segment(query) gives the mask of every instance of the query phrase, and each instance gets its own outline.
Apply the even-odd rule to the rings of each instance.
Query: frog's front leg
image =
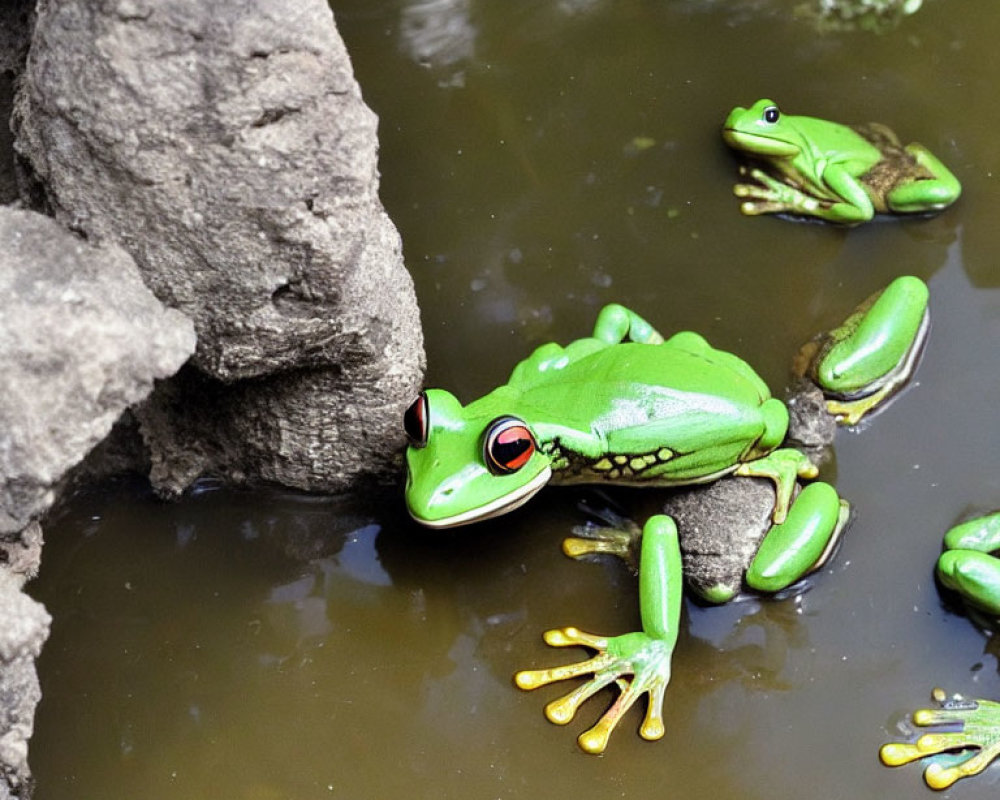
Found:
[[[741,206],[742,213],[749,215],[768,213],[785,213],[815,217],[836,223],[855,224],[870,220],[874,215],[874,207],[863,186],[843,168],[831,164],[823,173],[823,181],[830,190],[829,197],[816,197],[797,187],[758,168],[751,168],[749,175],[761,185],[737,183],[733,192],[739,197],[748,199]]]
[[[947,588],[957,592],[972,606],[995,616],[1000,615],[1000,559],[991,554],[1000,551],[1000,510],[969,520],[952,527],[946,534],[944,540],[945,549],[938,561],[936,572],[942,584]]]
[[[582,645],[596,650],[597,654],[590,659],[562,667],[517,672],[515,682],[521,689],[531,690],[553,682],[584,675],[593,675],[590,679],[566,695],[547,704],[545,712],[548,719],[555,724],[565,724],[571,721],[582,703],[605,687],[615,683],[621,691],[615,701],[594,726],[578,737],[578,745],[586,752],[596,754],[603,752],[616,725],[632,705],[644,694],[649,694],[647,711],[639,733],[648,740],[659,739],[664,733],[662,707],[670,675],[671,660],[678,633],[682,594],[682,565],[676,525],[670,517],[658,514],[648,520],[643,529],[641,547],[639,584],[642,631],[609,638],[587,634],[575,628],[548,630],[543,637],[552,646]]]
[[[914,724],[921,727],[960,725],[960,729],[924,733],[914,742],[895,742],[884,744],[879,751],[880,758],[886,766],[899,766],[916,760],[948,753],[955,753],[948,759],[951,763],[935,760],[925,769],[924,776],[927,785],[934,789],[945,789],[961,778],[978,774],[1000,755],[1000,704],[986,700],[972,700],[959,697],[947,698],[943,690],[936,688],[931,695],[938,707],[914,711],[912,717]]]
[[[805,193],[796,187],[774,177],[759,168],[749,168],[741,167],[741,175],[747,175],[758,183],[737,183],[734,187],[734,194],[744,200],[739,209],[745,215],[758,215],[772,213],[787,213],[816,216],[820,213],[821,201]]]
[[[922,167],[934,177],[905,181],[890,191],[886,198],[889,209],[896,213],[917,213],[941,210],[955,202],[961,194],[961,184],[951,171],[935,156],[923,146],[917,143],[912,143],[904,148],[916,161]]]
[[[768,478],[775,483],[776,493],[775,505],[772,517],[774,523],[778,524],[785,520],[799,478],[810,479],[817,477],[818,469],[807,456],[800,451],[793,448],[779,448],[760,458],[742,463],[737,468],[733,474],[739,476]]]

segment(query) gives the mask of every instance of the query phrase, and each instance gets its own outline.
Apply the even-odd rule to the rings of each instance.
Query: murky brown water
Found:
[[[423,310],[431,381],[468,399],[496,385],[533,345],[587,334],[599,306],[613,299],[635,307],[665,332],[691,327],[753,363],[777,391],[786,381],[789,357],[803,339],[842,318],[859,299],[903,272],[923,276],[931,285],[933,330],[917,382],[862,434],[839,434],[836,485],[859,511],[837,559],[798,600],[686,609],[668,697],[666,737],[656,744],[640,741],[631,715],[601,759],[582,755],[573,742],[607,699],[594,700],[566,730],[545,722],[541,708],[560,688],[521,693],[510,682],[514,670],[567,660],[540,640],[541,630],[566,623],[612,634],[638,625],[635,582],[618,563],[577,565],[558,552],[584,490],[548,490],[517,514],[443,536],[424,533],[400,512],[352,515],[330,500],[209,490],[175,505],[159,504],[128,483],[83,496],[48,532],[43,574],[31,589],[57,617],[41,665],[44,694],[31,753],[41,800],[56,798],[599,798],[626,797],[801,798],[913,797],[925,792],[918,767],[885,770],[875,755],[906,710],[924,701],[932,686],[1000,698],[997,653],[966,619],[944,605],[930,574],[943,531],[967,510],[1000,505],[998,394],[1000,367],[1000,157],[996,87],[1000,81],[1000,4],[935,0],[889,35],[818,34],[789,16],[793,1],[481,0],[452,4],[451,39],[431,58],[426,10],[449,3],[335,0],[334,6],[368,102],[381,116],[383,198],[401,231]],[[957,206],[931,221],[883,222],[854,231],[740,216],[731,189],[736,169],[717,132],[727,112],[766,94],[790,111],[853,121],[877,118],[934,150],[962,180],[966,192]],[[995,797],[1000,779],[998,768],[945,794],[957,798]],[[616,497],[640,516],[652,498],[625,492]]]

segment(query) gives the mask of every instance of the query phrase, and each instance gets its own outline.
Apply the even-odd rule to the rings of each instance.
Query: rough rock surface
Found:
[[[745,477],[727,477],[706,486],[694,486],[671,493],[662,509],[676,520],[680,537],[685,578],[690,585],[701,591],[721,586],[728,587],[735,595],[742,589],[744,572],[751,562],[764,536],[771,527],[771,516],[775,501],[774,483],[766,479]]]
[[[15,79],[22,71],[28,48],[31,16],[34,5],[33,0],[0,0],[0,204],[8,204],[18,198],[14,169],[13,138],[9,125],[14,95]]]
[[[41,0],[15,117],[16,145],[55,218],[94,241],[116,241],[134,257],[147,284],[162,301],[194,319],[199,338],[194,367],[139,414],[160,490],[180,492],[198,475],[211,472],[233,480],[270,480],[309,490],[343,490],[361,475],[398,474],[402,411],[415,394],[423,373],[422,339],[412,283],[402,264],[399,237],[378,201],[376,118],[363,102],[344,48],[324,0],[219,0],[125,0],[103,3]],[[23,196],[35,194],[25,182]]]
[[[40,693],[34,663],[48,632],[49,617],[42,606],[21,592],[21,585],[38,570],[42,540],[38,519],[48,509],[70,470],[104,439],[124,410],[151,393],[154,379],[172,375],[195,350],[193,324],[177,311],[165,309],[144,285],[132,259],[117,246],[89,246],[50,218],[32,212],[0,206],[0,423],[0,798],[29,796],[31,789],[26,750]]]
[[[164,308],[144,286],[130,257],[116,245],[97,247],[83,243],[51,219],[32,212],[0,207],[0,374],[4,375],[0,398],[0,540],[17,534],[49,508],[62,478],[104,438],[127,407],[144,399],[152,391],[154,379],[171,376],[193,352],[195,339],[191,323],[178,312]]]
[[[41,695],[34,663],[49,632],[50,618],[44,607],[20,591],[20,580],[11,572],[0,568],[0,800],[30,797],[32,783],[27,761],[28,744],[33,728],[34,711]]]

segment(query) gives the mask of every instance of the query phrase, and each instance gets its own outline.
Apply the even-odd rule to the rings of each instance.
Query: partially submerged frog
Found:
[[[960,183],[941,161],[917,142],[904,146],[889,127],[876,123],[849,126],[812,117],[785,115],[772,100],[761,99],[749,108],[735,107],[729,115],[721,133],[727,144],[756,163],[743,171],[755,182],[735,184],[734,193],[744,199],[740,210],[747,215],[775,213],[814,217],[832,222],[853,225],[871,220],[876,213],[921,214],[940,211],[955,202],[961,193]]]
[[[592,336],[562,346],[545,344],[516,366],[507,383],[465,407],[443,389],[426,389],[405,413],[404,424],[408,437],[406,503],[414,519],[433,528],[457,526],[506,513],[524,504],[547,483],[605,483],[657,487],[711,482],[728,475],[767,478],[776,487],[770,527],[745,570],[744,583],[753,590],[776,593],[823,564],[846,521],[848,508],[831,485],[816,481],[800,489],[798,480],[815,478],[818,468],[798,450],[781,446],[788,426],[789,412],[748,364],[735,355],[713,348],[698,334],[682,331],[666,341],[647,321],[619,304],[601,310]],[[517,673],[516,682],[524,690],[590,673],[594,677],[545,709],[549,720],[568,723],[581,703],[612,682],[622,688],[618,699],[596,724],[577,739],[585,752],[602,753],[617,722],[643,693],[651,696],[640,734],[651,740],[663,736],[662,706],[679,625],[683,571],[677,525],[662,513],[647,519],[638,542],[641,631],[607,638],[569,627],[546,632],[545,641],[554,646],[584,645],[599,652],[594,658],[564,667]],[[923,297],[917,318],[926,314],[926,287],[916,278],[903,278],[890,285],[869,308],[883,323],[874,327],[863,314],[852,332],[839,338],[855,352],[824,351],[817,356],[840,379],[871,360],[873,350],[901,352],[904,366],[921,344],[914,337],[927,326],[911,324],[913,297]],[[600,537],[567,548],[574,555],[617,551]],[[718,584],[703,587],[709,600],[724,601],[733,595],[735,587]],[[897,374],[898,362],[885,371]]]
[[[931,696],[937,707],[917,710],[912,715],[913,724],[923,728],[946,728],[923,734],[913,742],[894,742],[883,745],[879,756],[887,766],[897,766],[925,758],[932,759],[924,774],[925,782],[933,789],[945,789],[961,778],[978,774],[1000,755],[1000,703],[954,696],[949,699],[941,689],[935,689]],[[944,550],[937,563],[936,572],[942,585],[958,593],[977,621],[993,627],[1000,616],[1000,559],[993,554],[1000,553],[1000,510],[956,524],[944,536]]]

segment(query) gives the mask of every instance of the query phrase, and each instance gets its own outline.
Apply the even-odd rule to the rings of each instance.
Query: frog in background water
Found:
[[[801,488],[799,481],[815,479],[819,470],[800,450],[782,446],[789,423],[789,411],[743,359],[713,347],[696,332],[680,332],[666,340],[638,314],[617,304],[601,310],[591,336],[563,346],[544,344],[515,367],[507,383],[465,407],[444,389],[426,389],[403,417],[408,438],[406,502],[413,519],[432,528],[454,527],[505,514],[525,504],[546,485],[581,483],[663,487],[712,482],[729,475],[766,478],[775,486],[770,526],[745,569],[745,585],[758,592],[780,592],[826,562],[847,520],[849,508],[831,485],[817,480]],[[653,515],[634,538],[615,531],[572,542],[571,555],[638,552],[641,630],[611,637],[588,634],[572,626],[546,632],[545,641],[554,646],[582,645],[598,652],[592,659],[562,667],[518,672],[515,683],[526,690],[575,676],[593,677],[545,709],[549,720],[563,725],[571,720],[580,704],[604,687],[615,683],[621,691],[613,706],[577,740],[583,751],[601,753],[621,716],[645,693],[650,696],[640,735],[655,740],[664,734],[662,709],[680,618],[683,572],[678,528],[671,516]],[[927,329],[927,288],[918,278],[899,278],[864,304],[837,333],[814,347],[806,372],[841,395],[832,412],[855,422],[881,405],[908,380]],[[718,583],[701,587],[703,596],[716,603],[730,599],[740,587]]]
[[[936,156],[917,142],[903,146],[894,132],[882,124],[872,123],[850,126],[812,117],[783,114],[772,100],[762,98],[749,108],[735,107],[724,123],[722,135],[726,143],[754,163],[740,171],[754,182],[735,184],[734,193],[744,199],[740,210],[747,215],[775,213],[819,218],[830,222],[854,225],[871,220],[877,213],[902,215],[936,213],[957,201],[962,189],[958,180]]]

